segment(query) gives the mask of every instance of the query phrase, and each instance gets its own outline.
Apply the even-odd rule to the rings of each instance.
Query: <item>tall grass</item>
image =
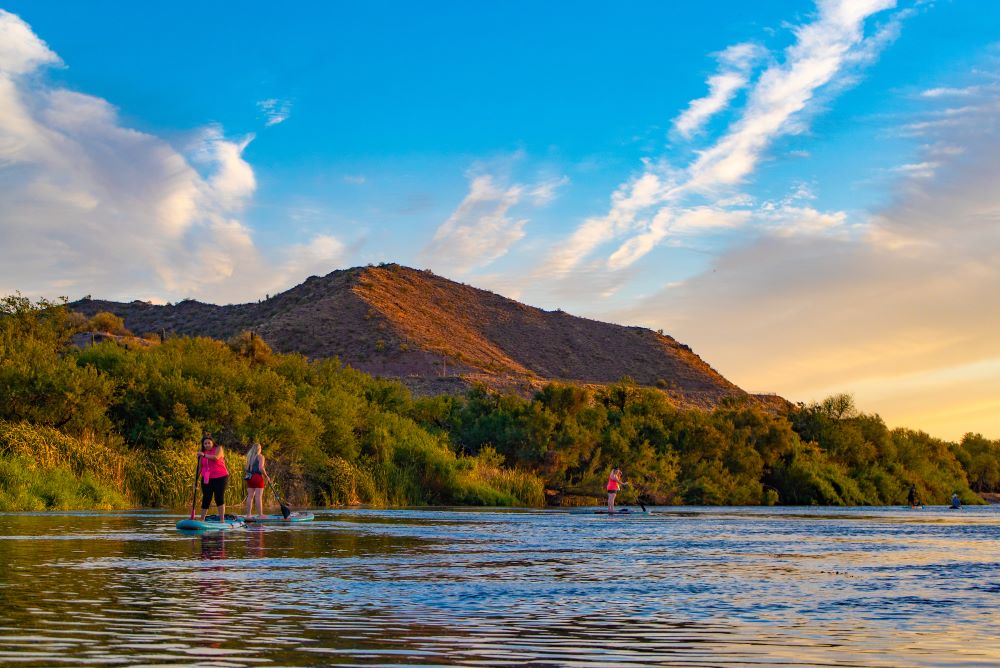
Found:
[[[465,457],[460,460],[461,466],[457,485],[461,503],[468,505],[537,506],[544,506],[544,487],[540,478],[533,473],[517,469],[503,469],[503,457],[490,446],[483,448],[476,457]]]
[[[196,445],[171,442],[156,450],[126,449],[121,445],[109,444],[89,436],[74,438],[49,427],[0,420],[0,511],[62,509],[116,509],[139,506],[149,506],[179,508],[190,506],[195,482]],[[227,505],[236,506],[246,498],[246,484],[243,478],[244,455],[239,449],[229,448],[226,452],[226,463],[231,475],[226,494]],[[195,504],[200,508],[201,491],[199,484]]]
[[[50,428],[0,420],[0,510],[97,509],[127,508],[133,504],[126,491],[126,458],[114,449],[90,437],[74,438]]]
[[[65,434],[55,429],[22,422],[11,422],[0,420],[0,457],[23,457],[30,471],[62,468],[79,476],[89,472],[101,480],[123,490],[126,486],[127,456],[120,450],[88,435],[77,438]]]
[[[115,487],[106,481],[100,480],[90,471],[79,475],[62,466],[41,467],[28,457],[17,455],[0,457],[0,511],[27,511],[86,509],[106,510],[127,508],[134,504]]]

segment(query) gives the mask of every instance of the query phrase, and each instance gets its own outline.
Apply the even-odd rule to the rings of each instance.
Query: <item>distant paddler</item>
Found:
[[[228,470],[225,463],[223,446],[216,445],[210,434],[205,434],[202,439],[199,455],[201,459],[201,484],[203,497],[201,506],[202,510],[201,520],[205,522],[213,497],[217,507],[219,522],[225,521],[225,492],[228,480]]]
[[[244,475],[248,489],[246,511],[247,518],[253,517],[254,500],[256,500],[260,517],[264,516],[263,503],[263,494],[266,483],[271,481],[266,469],[266,460],[262,453],[262,445],[258,442],[253,442],[246,454],[246,461]]]
[[[951,504],[950,509],[961,509],[961,503],[959,495],[955,491],[951,497]]]
[[[608,500],[608,510],[609,514],[615,513],[614,505],[616,496],[621,487],[628,484],[622,481],[622,473],[621,469],[617,467],[613,467],[607,484]]]
[[[911,484],[911,486],[908,492],[908,502],[911,508],[914,509],[922,506],[919,502],[915,485]]]

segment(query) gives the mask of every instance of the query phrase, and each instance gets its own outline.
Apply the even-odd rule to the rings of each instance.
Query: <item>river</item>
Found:
[[[173,528],[178,516],[167,512],[0,514],[0,665],[119,665],[292,666],[315,665],[635,666],[654,665],[714,666],[803,665],[844,666],[995,666],[1000,664],[1000,507],[960,509],[662,508],[647,516],[611,517],[558,511],[446,509],[317,511],[313,523],[240,529],[221,534],[184,535]]]

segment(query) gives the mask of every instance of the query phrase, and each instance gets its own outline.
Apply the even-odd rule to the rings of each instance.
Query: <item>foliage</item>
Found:
[[[127,508],[131,504],[118,489],[89,472],[78,475],[63,467],[41,468],[33,465],[30,459],[20,456],[0,457],[0,511],[97,509],[104,510]]]
[[[103,311],[95,314],[89,321],[89,328],[93,331],[123,336],[132,334],[125,326],[124,320],[120,317],[110,312]]]
[[[185,506],[191,502],[198,440],[206,430],[224,447],[231,478],[226,503],[238,504],[246,493],[241,473],[247,443],[261,441],[271,475],[282,482],[284,495],[301,504],[440,504],[543,505],[547,488],[568,497],[601,498],[611,467],[623,467],[628,481],[622,500],[694,504],[903,504],[912,485],[926,503],[943,503],[956,491],[966,503],[979,501],[976,493],[1000,491],[1000,443],[970,433],[957,444],[905,429],[889,430],[878,416],[861,413],[847,394],[777,414],[748,399],[727,401],[712,411],[678,409],[661,390],[640,387],[629,379],[598,389],[552,383],[527,399],[475,387],[465,396],[412,397],[404,385],[343,367],[336,359],[311,361],[300,355],[274,353],[259,336],[245,331],[227,342],[179,336],[131,350],[111,340],[78,349],[71,337],[89,323],[58,302],[32,302],[18,295],[0,300],[0,508],[119,507],[123,504]]]

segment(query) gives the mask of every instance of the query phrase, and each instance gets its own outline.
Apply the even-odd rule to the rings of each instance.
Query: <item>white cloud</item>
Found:
[[[545,206],[554,201],[557,195],[557,190],[569,183],[569,178],[565,176],[557,178],[552,178],[541,182],[531,187],[527,192],[528,197],[535,206]]]
[[[738,183],[753,170],[761,155],[778,136],[801,131],[804,127],[796,116],[805,111],[819,88],[832,82],[845,66],[858,58],[858,54],[867,52],[864,31],[865,20],[874,14],[895,6],[895,0],[830,0],[818,3],[819,13],[816,21],[796,29],[796,42],[786,49],[784,62],[772,65],[763,72],[750,93],[748,103],[741,117],[715,145],[700,155],[690,169],[692,188],[702,190]]]
[[[926,136],[936,136],[949,131],[958,131],[967,127],[972,119],[978,119],[989,122],[994,123],[996,115],[1000,110],[1000,90],[992,90],[984,88],[984,94],[971,103],[960,107],[949,107],[924,114],[922,118],[906,124],[902,128],[905,134],[921,137]]]
[[[0,9],[0,71],[7,75],[18,75],[28,73],[44,65],[53,65],[61,63],[57,55],[49,49],[45,42],[37,38],[28,25],[17,16]]]
[[[367,178],[363,175],[359,174],[355,175],[351,174],[352,175],[344,175],[342,180],[346,183],[354,185],[362,185],[367,182]]]
[[[714,260],[711,268],[638,304],[615,317],[667,328],[682,341],[697,342],[697,350],[733,381],[753,391],[776,391],[791,399],[810,401],[836,391],[854,391],[861,406],[881,413],[892,424],[929,429],[952,439],[971,429],[999,437],[1000,344],[995,334],[1000,326],[1000,193],[995,186],[1000,179],[1000,110],[985,96],[974,99],[977,112],[959,115],[955,124],[930,131],[924,157],[899,170],[891,204],[869,215],[866,225],[850,225],[844,212],[825,213],[784,201],[757,211],[762,232],[749,243],[733,248]],[[733,332],[738,332],[739,346],[733,346]]]
[[[811,207],[796,206],[789,204],[783,204],[775,208],[762,210],[758,215],[758,220],[773,233],[783,236],[829,234],[842,234],[848,232],[844,227],[847,221],[847,213],[842,211],[823,212]]]
[[[965,97],[974,95],[981,90],[981,86],[970,86],[962,88],[939,87],[925,90],[920,93],[921,97],[928,98],[957,97]]]
[[[273,98],[262,100],[257,102],[258,109],[262,112],[266,119],[265,125],[268,127],[282,123],[289,118],[292,105],[290,101]]]
[[[689,137],[702,128],[709,119],[728,105],[738,91],[747,86],[753,66],[767,53],[762,47],[751,43],[741,43],[729,47],[718,55],[719,71],[707,80],[709,91],[707,96],[693,100],[685,111],[680,114],[674,123],[675,130],[684,137]]]
[[[18,17],[0,11],[0,175],[0,287],[31,295],[92,294],[114,298],[153,297],[172,300],[185,296],[224,301],[255,298],[285,278],[296,260],[295,251],[274,250],[280,266],[275,267],[255,246],[251,230],[241,218],[256,190],[254,171],[242,155],[252,136],[233,141],[215,125],[196,132],[188,145],[176,148],[158,137],[123,126],[115,107],[104,99],[52,86],[45,80],[43,67],[61,62]]]
[[[325,275],[342,262],[347,251],[346,245],[334,236],[321,234],[315,236],[307,244],[295,244],[284,250],[285,259],[279,270],[284,278],[277,285],[286,285],[297,282],[310,275]]]
[[[607,267],[618,272],[640,259],[679,229],[675,224],[682,212],[691,208],[697,198],[713,197],[721,201],[732,199],[732,188],[745,180],[777,137],[801,132],[819,90],[841,88],[851,79],[852,69],[872,59],[897,32],[902,11],[868,38],[865,34],[865,22],[873,15],[895,6],[895,0],[820,0],[815,20],[794,30],[796,41],[785,50],[783,59],[766,67],[751,87],[745,108],[719,139],[703,152],[681,173],[661,163],[646,161],[644,172],[616,188],[608,214],[587,218],[564,243],[552,250],[539,274],[565,277],[601,246],[623,236],[628,236],[609,256]],[[720,73],[707,98],[695,100],[677,120],[677,131],[690,134],[729,102],[737,90],[745,84],[754,63],[760,58],[760,49],[751,44],[737,44],[720,55]],[[802,225],[787,226],[783,229],[825,229],[843,222],[838,216],[803,209],[790,213],[804,221]],[[806,199],[812,194],[804,189],[799,196]],[[736,218],[745,218],[745,213],[735,212]]]
[[[544,271],[557,275],[568,273],[599,246],[635,228],[638,215],[645,210],[665,200],[676,187],[671,175],[667,173],[658,173],[653,166],[649,165],[644,173],[619,187],[612,196],[611,209],[606,216],[589,218],[558,248],[552,251],[546,261]]]
[[[907,174],[913,178],[928,179],[934,176],[936,169],[940,166],[940,162],[934,161],[926,160],[918,163],[909,163],[901,165],[892,170],[898,173]]]
[[[651,250],[655,245],[668,236],[678,236],[698,234],[714,231],[738,228],[748,223],[752,218],[751,212],[744,210],[729,210],[717,207],[701,206],[678,211],[668,208],[661,209],[653,219],[646,231],[631,238],[610,256],[607,266],[614,271],[628,266]]]
[[[481,175],[471,178],[469,192],[451,216],[438,228],[432,241],[422,251],[423,258],[445,273],[453,272],[461,274],[477,267],[486,266],[505,254],[518,241],[523,238],[526,220],[508,217],[508,211],[521,201],[524,195],[524,188],[518,185],[507,187],[498,186],[490,175]]]

